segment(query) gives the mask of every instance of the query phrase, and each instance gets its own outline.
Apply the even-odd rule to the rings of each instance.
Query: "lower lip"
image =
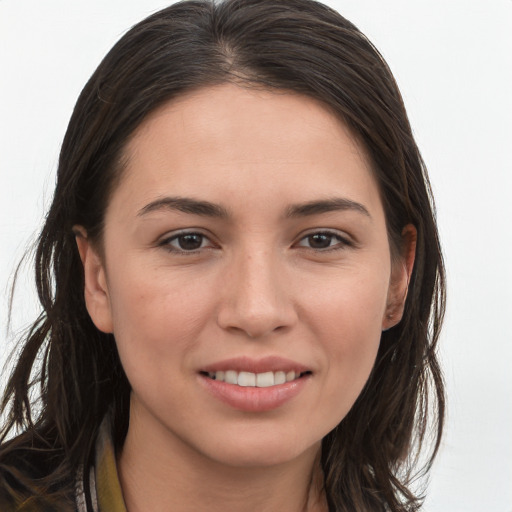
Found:
[[[200,375],[200,379],[210,393],[215,397],[226,404],[238,410],[250,412],[263,412],[276,409],[285,404],[299,394],[309,380],[310,375],[305,375],[292,381],[279,385],[267,387],[244,387],[212,379],[204,375]]]

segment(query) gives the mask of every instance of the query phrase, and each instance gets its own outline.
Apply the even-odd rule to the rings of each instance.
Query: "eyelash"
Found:
[[[354,243],[347,238],[342,236],[337,232],[326,230],[321,230],[308,233],[300,238],[298,243],[294,244],[294,246],[302,247],[317,253],[324,253],[334,251],[342,250],[348,247],[353,247]],[[197,255],[201,250],[215,248],[211,246],[203,247],[203,244],[209,241],[213,245],[209,238],[203,233],[195,231],[184,231],[173,235],[161,241],[158,245],[165,248],[170,252],[180,255]],[[301,245],[301,242],[316,236],[330,237],[329,244],[333,239],[338,240],[336,244],[321,248],[317,248]],[[201,237],[201,243],[200,247],[189,250],[173,246],[171,242],[179,241],[179,239],[187,236],[192,237]]]
[[[321,230],[317,231],[311,232],[301,237],[299,241],[299,247],[301,242],[309,238],[317,236],[323,236],[330,237],[331,241],[334,239],[337,240],[337,244],[324,248],[318,248],[302,246],[306,248],[315,252],[319,252],[323,253],[328,252],[342,250],[348,247],[353,247],[354,243],[346,237],[337,232],[329,230]]]
[[[159,244],[170,252],[180,255],[194,255],[199,253],[199,251],[212,248],[213,247],[202,247],[203,243],[210,240],[206,235],[200,232],[194,231],[183,231],[162,240]],[[201,246],[195,249],[189,250],[177,247],[172,246],[172,242],[177,241],[181,238],[189,236],[190,237],[201,237]]]

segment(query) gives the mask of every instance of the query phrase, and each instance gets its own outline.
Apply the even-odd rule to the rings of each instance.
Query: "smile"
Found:
[[[207,374],[210,379],[244,387],[257,387],[262,388],[275,386],[291,382],[311,372],[279,371],[270,371],[262,373],[255,373],[244,371],[228,370],[224,371],[208,372]]]
[[[301,363],[277,356],[269,356],[259,359],[255,359],[247,357],[237,357],[215,362],[202,367],[198,373],[200,383],[209,394],[228,406],[241,411],[259,413],[277,409],[294,400],[303,390],[311,385],[314,371]]]

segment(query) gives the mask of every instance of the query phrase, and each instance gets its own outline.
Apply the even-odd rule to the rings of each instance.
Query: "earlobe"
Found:
[[[93,322],[100,331],[107,333],[113,333],[111,309],[104,264],[97,250],[88,238],[86,230],[80,226],[76,226],[73,228],[77,245],[84,271],[84,294],[86,306],[89,314]]]
[[[382,323],[382,330],[385,331],[395,326],[401,321],[403,314],[411,276],[413,271],[416,252],[417,230],[412,224],[407,224],[402,231],[402,241],[401,254],[398,261],[393,264],[387,303],[385,314]]]

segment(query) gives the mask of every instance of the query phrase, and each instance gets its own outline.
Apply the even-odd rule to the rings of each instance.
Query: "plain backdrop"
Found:
[[[512,165],[512,0],[332,0],[327,1],[368,35],[390,64],[403,94],[416,137],[428,167],[436,199],[441,236],[446,258],[449,299],[441,350],[448,391],[448,417],[442,449],[434,467],[425,510],[432,512],[512,512],[512,501]],[[8,351],[13,347],[13,332],[28,324],[37,312],[29,266],[21,268],[11,328],[7,328],[8,288],[16,263],[30,245],[51,199],[59,147],[72,109],[79,92],[105,53],[131,25],[170,2],[149,0],[0,0],[0,366],[5,363]]]

